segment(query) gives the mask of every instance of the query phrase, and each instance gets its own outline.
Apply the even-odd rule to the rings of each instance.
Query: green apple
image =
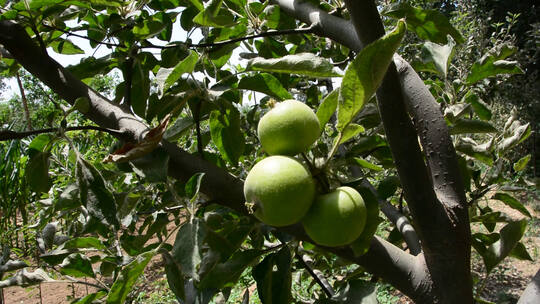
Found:
[[[258,136],[264,150],[270,155],[295,155],[299,153],[307,151],[310,146],[317,140],[320,134],[320,126],[319,121],[315,113],[308,106],[301,102],[294,100],[288,100],[278,103],[260,119],[258,126]]]
[[[244,184],[244,193],[247,204],[253,204],[255,217],[266,224],[279,227],[293,224],[299,222],[309,209],[315,197],[315,184],[309,171],[299,162],[292,157],[282,156],[270,156],[257,163],[249,172]]]
[[[329,193],[317,196],[311,208],[302,221],[305,230],[308,235],[317,244],[330,247],[343,246],[351,243],[360,236],[363,231],[366,221],[366,217],[367,211],[366,206],[360,194],[354,189],[350,187],[340,187]]]

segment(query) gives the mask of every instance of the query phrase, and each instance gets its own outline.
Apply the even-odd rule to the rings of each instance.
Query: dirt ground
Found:
[[[512,258],[507,259],[495,268],[488,278],[482,293],[482,298],[498,304],[512,304],[516,302],[530,280],[538,270],[540,254],[540,201],[534,201],[527,207],[533,216],[532,224],[528,225],[526,233],[522,240],[534,261],[522,261]],[[41,287],[35,286],[25,288],[19,287],[12,287],[4,289],[5,304],[69,304],[73,299],[82,297],[97,290],[96,288],[80,284],[62,283],[42,283]],[[160,256],[156,256],[146,268],[144,282],[154,282],[158,280],[165,280],[162,270],[163,263]],[[489,204],[495,209],[506,213],[515,219],[522,219],[523,215],[497,201],[493,201]],[[483,279],[485,274],[481,258],[473,252],[473,275],[479,279]],[[153,288],[151,284],[138,286],[138,292],[151,293]],[[405,304],[412,303],[408,298],[403,297],[396,303]],[[400,293],[395,291],[394,295],[399,297]],[[174,242],[174,236],[167,241]],[[473,230],[481,228],[472,226]],[[171,226],[171,230],[175,227]]]

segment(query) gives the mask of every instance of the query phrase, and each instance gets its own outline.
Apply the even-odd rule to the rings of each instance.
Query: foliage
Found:
[[[70,37],[81,36],[94,48],[107,47],[111,53],[101,58],[87,56],[67,70],[149,126],[154,126],[140,143],[129,143],[95,131],[73,133],[68,126],[89,126],[92,108],[82,99],[73,107],[10,59],[2,58],[2,76],[11,78],[16,70],[21,73],[34,128],[54,127],[54,132],[0,143],[0,177],[1,247],[18,247],[16,237],[19,226],[25,230],[26,248],[40,250],[38,265],[61,276],[98,278],[99,292],[75,303],[86,303],[98,298],[107,303],[133,302],[139,296],[132,290],[152,259],[161,255],[169,288],[180,303],[209,303],[218,297],[250,300],[244,289],[255,283],[261,303],[311,302],[327,303],[363,301],[369,304],[391,296],[373,284],[376,278],[339,255],[244,215],[207,196],[204,183],[211,177],[200,172],[190,177],[168,169],[175,168],[166,145],[155,148],[163,137],[208,164],[227,171],[227,177],[245,179],[250,168],[264,157],[255,131],[271,100],[298,99],[315,109],[322,129],[320,139],[302,159],[319,185],[319,191],[344,185],[356,187],[365,199],[369,214],[365,232],[351,247],[353,259],[367,252],[376,231],[391,225],[387,218],[380,227],[379,200],[385,201],[412,220],[403,191],[375,96],[396,51],[408,58],[425,82],[442,111],[456,149],[471,223],[479,223],[486,228],[471,235],[473,248],[481,255],[488,273],[505,258],[531,259],[521,240],[526,230],[527,220],[515,221],[490,206],[489,200],[497,200],[531,218],[528,209],[501,185],[528,186],[527,175],[512,176],[512,172],[524,172],[531,157],[523,154],[516,158],[512,151],[531,136],[531,125],[520,120],[516,111],[502,118],[493,99],[505,98],[504,94],[492,96],[492,84],[502,84],[523,71],[513,57],[517,51],[505,31],[482,47],[467,39],[474,29],[465,25],[457,28],[444,14],[431,9],[392,3],[383,9],[388,33],[356,54],[344,46],[304,30],[296,32],[301,24],[276,5],[242,0],[64,1],[0,1],[0,19],[19,23],[49,52],[68,55],[84,52]],[[14,96],[6,105],[0,104],[1,128],[22,132],[26,126],[19,100]],[[325,12],[347,13],[340,1],[322,1],[316,5]],[[396,227],[388,234],[377,233],[401,249],[407,246]],[[140,153],[117,162],[108,161],[135,151]],[[267,33],[251,40],[242,37]],[[121,71],[121,80],[116,77],[113,71]],[[363,181],[375,186],[367,190]],[[16,221],[21,214],[22,226]]]

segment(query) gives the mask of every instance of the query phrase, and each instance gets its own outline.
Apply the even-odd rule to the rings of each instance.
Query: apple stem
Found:
[[[323,190],[324,194],[330,192],[330,189],[329,184],[325,175],[324,176],[324,171],[321,170],[316,168],[303,151],[301,154],[303,158],[307,164],[310,171],[312,175]]]

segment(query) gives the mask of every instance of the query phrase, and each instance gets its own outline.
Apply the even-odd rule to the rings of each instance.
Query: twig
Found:
[[[276,30],[272,30],[264,32],[257,34],[240,37],[227,40],[209,43],[200,43],[196,44],[188,43],[183,45],[189,48],[199,48],[216,47],[234,43],[242,41],[247,40],[258,38],[275,36],[297,34],[306,34],[313,33],[315,29],[312,25],[311,27],[298,29]],[[110,43],[102,41],[97,40],[86,36],[74,33],[69,31],[44,24],[45,27],[63,32],[64,33],[69,36],[73,36],[91,41],[95,43],[100,44],[111,47],[122,47],[123,45],[114,43]],[[180,45],[165,45],[163,46],[154,44],[146,41],[144,46],[137,47],[140,49],[151,48],[162,49],[175,48]]]
[[[30,136],[45,133],[57,132],[61,129],[57,128],[47,128],[45,129],[35,130],[29,131],[19,132],[8,130],[4,130],[0,131],[0,141],[12,140],[24,138]],[[101,127],[97,126],[75,126],[71,127],[67,127],[64,131],[72,131],[89,130],[93,130],[105,132],[115,136],[120,137],[124,136],[124,133],[120,131]]]
[[[124,76],[125,82],[125,90],[124,101],[122,105],[125,109],[129,111],[131,108],[131,99],[133,74],[133,70],[134,60],[133,58],[134,54],[130,51],[129,57],[126,61],[126,64]],[[134,53],[136,54],[137,52],[135,49]]]
[[[324,291],[328,298],[332,298],[334,296],[335,292],[332,287],[326,279],[319,270],[313,268],[311,265],[313,261],[309,256],[300,253],[299,256],[299,260],[302,265],[314,279],[317,283],[322,289]]]
[[[29,111],[28,104],[22,81],[21,81],[19,72],[16,72],[16,77],[19,89],[21,94],[21,98],[24,110],[25,116],[27,123],[28,130],[33,130]]]

